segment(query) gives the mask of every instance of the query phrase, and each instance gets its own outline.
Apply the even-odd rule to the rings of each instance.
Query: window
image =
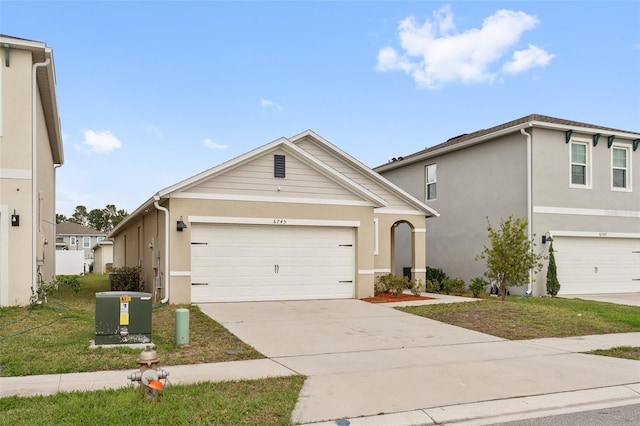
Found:
[[[630,190],[630,179],[629,173],[630,169],[629,165],[630,157],[628,147],[618,146],[614,145],[611,151],[612,177],[612,190]]]
[[[105,240],[105,237],[99,236],[99,238],[98,236],[96,240],[97,242],[98,243],[99,243]]]
[[[284,178],[285,176],[285,156],[283,155],[274,155],[274,177]]]
[[[83,236],[83,248],[90,248],[91,246],[91,237],[89,237],[85,236],[84,238]]]
[[[77,237],[73,236],[71,236],[69,241],[69,245],[75,247],[77,244]]]
[[[425,167],[426,179],[426,200],[432,200],[436,199],[437,194],[436,187],[437,176],[436,169],[436,164],[432,164]]]
[[[572,141],[570,145],[571,149],[570,156],[570,187],[577,187],[590,188],[590,156],[589,143],[576,142]]]

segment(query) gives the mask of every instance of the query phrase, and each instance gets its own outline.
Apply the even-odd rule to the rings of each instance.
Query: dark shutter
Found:
[[[279,177],[284,178],[285,176],[285,156],[283,155],[274,155],[274,177]]]

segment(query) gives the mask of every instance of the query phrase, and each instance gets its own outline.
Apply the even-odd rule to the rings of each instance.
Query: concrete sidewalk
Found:
[[[415,316],[391,309],[389,305],[374,305],[355,300],[341,301],[273,302],[199,305],[203,310],[247,343],[266,355],[267,359],[181,366],[160,366],[170,373],[169,384],[186,384],[207,381],[241,380],[302,374],[307,377],[292,416],[292,423],[329,426],[345,418],[352,426],[454,424],[477,425],[640,402],[640,362],[582,354],[587,351],[622,346],[640,346],[640,333],[631,333],[517,341],[509,341]],[[0,378],[0,396],[47,394],[65,391],[86,391],[129,386],[127,375],[136,369],[121,371]]]

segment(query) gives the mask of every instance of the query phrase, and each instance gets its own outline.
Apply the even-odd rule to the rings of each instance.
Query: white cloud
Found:
[[[523,72],[535,67],[542,67],[547,66],[555,55],[550,54],[534,45],[529,45],[529,49],[514,52],[512,61],[505,63],[503,67],[504,71],[511,74],[515,74]]]
[[[261,98],[260,101],[261,105],[263,109],[271,108],[275,108],[280,111],[282,111],[282,106],[268,99]]]
[[[121,142],[109,131],[102,131],[96,132],[92,130],[89,130],[84,132],[85,139],[83,143],[90,146],[92,151],[103,153],[106,153],[119,148],[122,146]]]
[[[228,145],[224,144],[219,144],[215,142],[213,142],[210,138],[206,138],[203,142],[203,145],[210,149],[221,150],[228,148]]]
[[[399,70],[411,75],[419,86],[429,88],[436,88],[450,82],[475,83],[492,83],[498,76],[499,68],[495,65],[516,46],[523,33],[534,28],[540,22],[537,18],[523,12],[500,10],[485,19],[481,27],[458,32],[455,26],[453,13],[448,5],[433,13],[432,19],[419,24],[414,17],[408,17],[401,22],[398,27],[401,48],[400,52],[391,47],[382,48],[378,54],[377,70],[383,72]],[[509,66],[504,66],[513,72],[518,69],[525,70],[525,56],[530,56],[528,67],[547,65],[553,56],[541,49],[530,46],[526,54],[522,53],[522,59],[514,57]]]

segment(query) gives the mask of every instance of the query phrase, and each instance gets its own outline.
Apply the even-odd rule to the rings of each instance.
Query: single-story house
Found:
[[[94,245],[93,248],[94,255],[93,260],[93,272],[101,274],[108,273],[111,271],[113,262],[113,242],[110,240],[101,240]]]
[[[345,298],[362,298],[374,295],[375,276],[392,272],[395,260],[394,234],[398,224],[406,224],[412,231],[411,245],[407,247],[413,278],[425,280],[425,218],[437,216],[435,211],[312,131],[306,131],[291,138],[281,138],[162,190],[145,202],[117,226],[109,235],[114,242],[114,267],[141,265],[146,289],[163,302],[184,303]]]
[[[428,234],[427,266],[442,269],[449,275],[467,280],[484,275],[486,264],[475,259],[488,242],[487,218],[494,227],[511,215],[528,220],[528,236],[534,240],[536,252],[546,255],[552,240],[560,285],[559,295],[640,292],[640,133],[536,114],[532,114],[503,124],[457,136],[409,155],[400,156],[374,169],[392,182],[438,211],[442,216],[428,220],[426,227]],[[546,294],[546,264],[540,273],[531,276],[528,285],[511,289],[512,293]],[[400,263],[410,262],[405,257]]]

